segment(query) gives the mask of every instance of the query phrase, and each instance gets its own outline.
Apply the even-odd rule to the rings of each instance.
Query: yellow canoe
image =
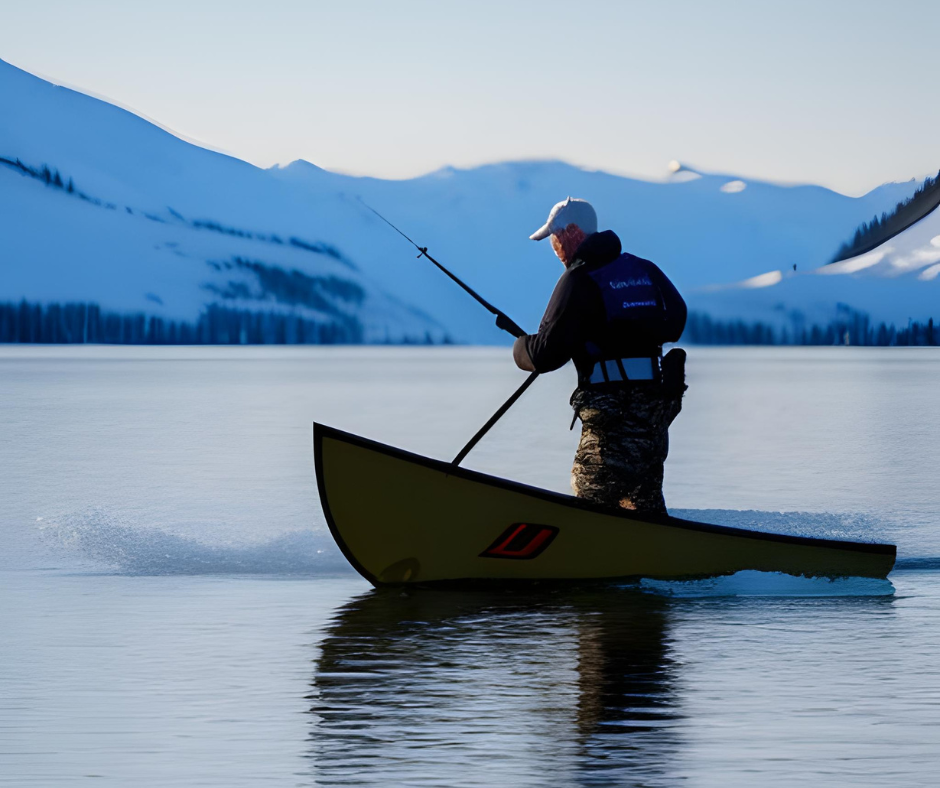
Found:
[[[886,577],[895,563],[896,547],[892,545],[780,535],[701,523],[677,518],[608,510],[575,498],[450,465],[319,424],[314,424],[314,449],[318,489],[326,521],[340,549],[353,566],[373,585],[522,580],[572,581],[648,578],[671,579],[724,575],[747,569],[794,575]]]

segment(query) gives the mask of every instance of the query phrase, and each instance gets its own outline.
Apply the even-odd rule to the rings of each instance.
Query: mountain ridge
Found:
[[[912,194],[914,183],[886,184],[858,198],[810,184],[785,185],[688,168],[662,181],[634,179],[556,161],[497,162],[470,169],[444,168],[411,179],[392,180],[335,173],[303,160],[264,169],[223,153],[199,147],[129,111],[35,77],[0,61],[0,100],[8,110],[0,120],[0,156],[40,173],[44,167],[91,199],[80,211],[54,183],[0,167],[0,205],[19,232],[4,245],[12,273],[0,286],[0,300],[42,302],[66,299],[100,303],[101,307],[192,321],[211,304],[239,309],[280,309],[272,295],[258,289],[257,270],[236,265],[237,258],[305,276],[346,276],[368,295],[360,306],[365,341],[384,341],[393,335],[490,343],[504,340],[480,308],[424,261],[416,264],[407,245],[364,207],[361,199],[382,213],[530,331],[534,329],[560,270],[547,244],[532,244],[526,236],[542,223],[551,205],[569,194],[593,200],[603,225],[617,230],[629,250],[658,262],[687,295],[691,307],[721,318],[778,311],[767,295],[791,301],[786,308],[834,307],[835,278],[785,276],[795,263],[801,272],[822,267],[858,223]],[[904,294],[873,317],[892,319],[918,305],[906,281]],[[865,285],[860,309],[880,307]],[[744,282],[769,281],[780,275],[769,289],[740,285]],[[309,304],[299,306],[311,319],[323,316]],[[157,293],[162,305],[145,297]]]

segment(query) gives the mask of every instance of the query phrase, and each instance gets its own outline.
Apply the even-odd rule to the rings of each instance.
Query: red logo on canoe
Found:
[[[560,531],[557,527],[531,524],[517,523],[508,527],[479,557],[515,559],[533,559],[542,553],[551,543]]]

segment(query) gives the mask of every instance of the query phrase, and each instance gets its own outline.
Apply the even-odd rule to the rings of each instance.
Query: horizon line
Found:
[[[462,166],[446,164],[405,177],[388,177],[356,172],[344,168],[330,169],[314,163],[302,156],[284,163],[279,162],[266,166],[205,141],[178,131],[132,106],[87,88],[38,72],[31,71],[0,56],[0,62],[34,78],[115,107],[152,125],[181,141],[212,153],[234,159],[257,169],[270,172],[283,171],[296,164],[304,164],[326,173],[343,177],[388,182],[408,182],[452,172],[470,172],[491,167],[519,165],[559,165],[590,174],[596,174],[645,183],[667,185],[687,182],[670,179],[668,164],[663,178],[650,177],[579,163],[562,158],[513,158],[483,161],[476,164]],[[932,171],[903,180],[891,180],[880,183],[857,195],[815,182],[775,180],[692,166],[683,162],[679,172],[689,172],[698,177],[727,178],[731,180],[740,180],[750,184],[767,184],[786,188],[807,187],[821,188],[852,199],[859,199],[884,186],[922,181],[932,175]]]

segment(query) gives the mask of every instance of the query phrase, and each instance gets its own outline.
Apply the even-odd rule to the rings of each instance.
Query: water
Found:
[[[692,349],[686,407],[674,425],[665,491],[671,509],[682,516],[793,533],[896,541],[901,561],[889,581],[811,580],[753,573],[690,583],[644,582],[630,587],[461,592],[375,591],[347,568],[323,525],[312,472],[311,423],[314,419],[447,460],[522,380],[499,349],[4,348],[0,360],[0,784],[45,786],[84,782],[121,786],[394,785],[461,786],[744,786],[934,784],[940,761],[940,497],[938,489],[940,354],[930,349]],[[572,371],[541,379],[468,458],[469,466],[564,492],[577,434],[567,432]]]

